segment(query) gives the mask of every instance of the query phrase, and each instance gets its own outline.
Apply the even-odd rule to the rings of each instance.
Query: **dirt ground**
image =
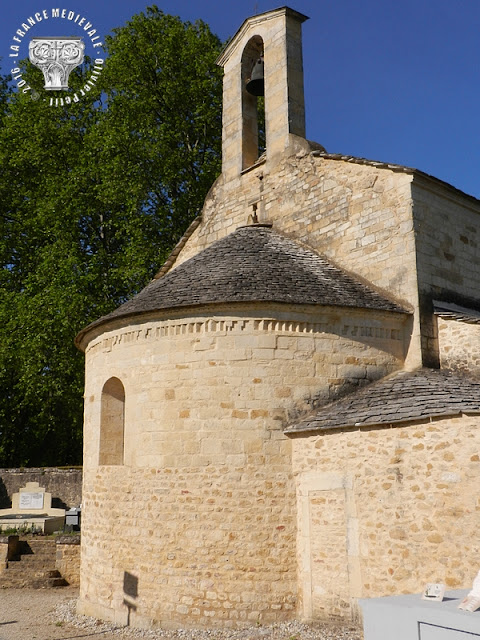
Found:
[[[121,628],[114,631],[108,625],[89,618],[79,618],[75,616],[75,603],[78,597],[78,589],[73,587],[50,589],[2,589],[0,584],[0,640],[67,640],[71,639],[110,640],[132,640],[136,638],[170,640],[362,640],[363,634],[359,627],[320,625],[312,628],[297,622],[285,623],[270,627],[260,626],[236,631],[206,630],[179,630],[171,632],[163,630],[152,631],[127,628]]]
[[[116,634],[111,634],[101,630],[80,629],[67,623],[56,620],[53,614],[59,603],[75,600],[78,596],[78,589],[70,587],[65,588],[36,590],[32,589],[0,589],[0,640],[62,640],[77,638],[107,640],[119,640],[120,636]]]

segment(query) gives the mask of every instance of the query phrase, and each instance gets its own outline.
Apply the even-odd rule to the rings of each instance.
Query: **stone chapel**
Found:
[[[332,153],[305,139],[301,29],[306,16],[285,7],[246,19],[217,61],[224,68],[223,171],[211,188],[201,212],[152,282],[130,301],[83,329],[76,340],[86,359],[84,473],[79,613],[138,627],[234,627],[288,620],[356,619],[359,598],[421,591],[427,582],[444,582],[450,588],[469,588],[479,568],[480,461],[480,201],[416,169]],[[245,89],[257,60],[263,59],[266,151],[258,152],[258,98]]]

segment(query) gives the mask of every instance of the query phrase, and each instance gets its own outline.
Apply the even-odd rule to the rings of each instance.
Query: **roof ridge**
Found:
[[[324,158],[330,160],[341,161],[370,166],[394,171],[420,177],[434,182],[461,196],[473,201],[478,205],[480,203],[480,199],[472,195],[465,192],[451,184],[441,179],[416,168],[394,163],[390,163],[383,161],[378,161],[360,157],[353,156],[346,154],[334,153],[330,153],[326,151],[314,150],[310,152],[310,156]]]
[[[318,150],[314,150],[310,154],[315,157],[322,157],[326,159],[337,160],[376,167],[391,169],[392,170],[407,173],[414,173],[420,171],[415,168],[388,162],[372,160],[366,158],[353,156],[346,154],[334,153]]]

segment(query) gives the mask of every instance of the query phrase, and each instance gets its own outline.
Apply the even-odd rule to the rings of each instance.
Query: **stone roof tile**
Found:
[[[285,432],[290,434],[360,426],[369,426],[398,423],[434,417],[459,415],[461,413],[480,413],[480,380],[469,378],[446,370],[421,369],[413,372],[397,372],[365,387],[321,408],[314,414],[287,428]]]
[[[152,281],[137,295],[114,311],[93,323],[77,337],[77,343],[86,330],[113,319],[162,310],[211,304],[245,302],[268,302],[301,305],[318,305],[365,308],[406,313],[405,309],[333,265],[310,249],[276,232],[266,225],[252,225],[239,228],[159,278]]]
[[[434,313],[440,317],[453,319],[462,322],[469,324],[480,324],[480,311],[453,303],[435,300],[433,300]]]

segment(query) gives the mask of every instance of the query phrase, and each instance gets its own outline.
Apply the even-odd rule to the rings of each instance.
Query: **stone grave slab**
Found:
[[[29,529],[34,528],[48,534],[63,529],[65,518],[65,509],[52,508],[52,495],[48,492],[36,482],[27,482],[25,486],[12,496],[12,507],[8,509],[4,509],[0,510],[0,531],[13,528],[20,529],[24,528]]]

